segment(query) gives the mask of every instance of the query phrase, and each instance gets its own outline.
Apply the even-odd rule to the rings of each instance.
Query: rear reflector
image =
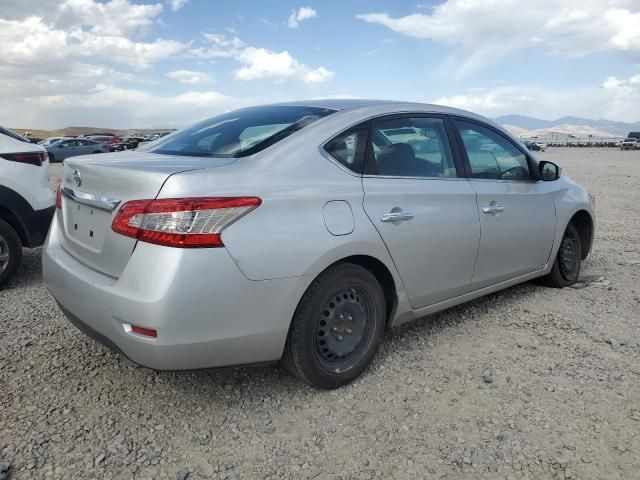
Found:
[[[55,202],[56,208],[61,209],[62,207],[61,183],[61,181],[60,176],[57,180],[56,185],[56,200]]]
[[[184,248],[211,247],[223,247],[221,234],[224,229],[261,204],[261,199],[257,197],[215,197],[211,198],[194,198],[141,200],[129,201],[121,207],[112,223],[112,231],[149,243]]]
[[[157,332],[156,330],[143,327],[135,325],[131,325],[131,331],[134,333],[145,336],[156,338],[157,336]]]
[[[9,161],[33,165],[37,166],[41,166],[46,159],[46,154],[43,152],[26,152],[24,153],[4,153],[0,155],[3,158]]]

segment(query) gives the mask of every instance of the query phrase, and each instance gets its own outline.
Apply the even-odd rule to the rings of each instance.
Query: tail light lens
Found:
[[[57,180],[56,185],[56,198],[55,202],[56,208],[60,209],[62,208],[62,204],[61,183],[61,179],[60,176]]]
[[[112,223],[112,230],[116,232],[145,242],[168,246],[185,248],[204,247],[224,247],[221,236],[223,230],[261,204],[261,199],[257,197],[217,197],[213,198],[196,198],[141,200],[129,201],[121,207]]]
[[[46,159],[46,153],[42,152],[25,152],[23,153],[4,153],[0,156],[6,160],[21,163],[33,165],[38,166],[42,166]]]

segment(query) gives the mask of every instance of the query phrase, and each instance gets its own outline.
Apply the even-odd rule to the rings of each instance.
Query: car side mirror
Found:
[[[62,145],[58,145],[58,148],[64,148],[64,145],[60,144]]]
[[[561,175],[561,167],[551,162],[547,161],[541,161],[538,167],[539,173],[541,180],[546,181],[553,181],[559,179]]]

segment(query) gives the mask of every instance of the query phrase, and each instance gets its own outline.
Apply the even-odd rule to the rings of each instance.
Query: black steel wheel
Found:
[[[22,260],[22,245],[19,237],[11,225],[0,219],[0,287],[4,286],[13,276],[17,270]]]
[[[386,307],[382,287],[371,272],[358,265],[343,263],[331,267],[317,277],[304,294],[293,317],[282,360],[284,367],[307,383],[318,388],[329,389],[337,388],[353,380],[367,368],[376,352],[383,335],[386,322]]]
[[[331,372],[344,372],[354,367],[373,341],[374,325],[368,320],[373,312],[374,304],[368,292],[359,285],[354,284],[341,287],[331,294],[324,306],[316,323],[316,334],[315,351],[321,366]]]
[[[552,268],[549,274],[541,278],[541,283],[547,286],[558,288],[562,288],[574,284],[578,279],[580,273],[582,254],[580,238],[578,231],[571,222],[567,227],[564,233]]]

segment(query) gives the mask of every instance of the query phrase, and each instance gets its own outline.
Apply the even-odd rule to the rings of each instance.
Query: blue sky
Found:
[[[297,1],[115,0],[0,0],[0,41],[7,49],[0,62],[0,123],[13,127],[56,128],[72,125],[123,127],[179,126],[243,105],[308,98],[331,97],[383,98],[442,103],[492,116],[515,113],[551,119],[566,115],[640,122],[640,2],[633,0],[569,0],[537,0],[453,0],[422,2],[369,0],[301,2]]]

